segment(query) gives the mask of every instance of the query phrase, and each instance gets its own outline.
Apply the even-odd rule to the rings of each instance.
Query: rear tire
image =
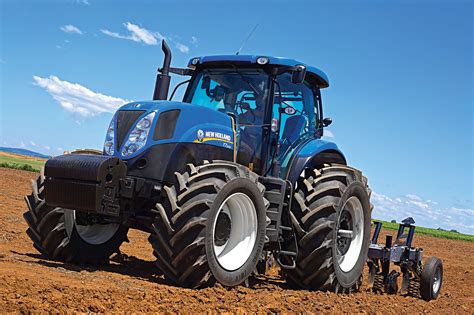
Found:
[[[420,281],[420,293],[422,298],[427,301],[432,300],[437,298],[440,292],[442,284],[443,271],[443,267],[442,262],[439,258],[435,257],[430,257],[426,262],[423,268]]]
[[[311,290],[324,290],[336,292],[350,293],[359,289],[363,270],[367,255],[370,239],[371,208],[370,201],[370,190],[367,185],[367,180],[358,170],[342,165],[334,165],[316,169],[305,169],[305,176],[299,179],[293,200],[291,216],[297,239],[298,253],[295,269],[287,272],[289,282],[303,288]]]
[[[109,224],[99,225],[76,225],[74,210],[60,208],[48,206],[45,201],[43,191],[44,176],[42,172],[37,180],[32,182],[32,194],[25,197],[28,209],[23,216],[29,226],[26,232],[33,242],[34,247],[41,253],[47,257],[54,260],[82,265],[87,264],[94,265],[107,263],[112,254],[119,251],[119,247],[127,238],[128,229],[126,227],[119,225],[110,226]]]
[[[244,167],[228,161],[217,161],[197,166],[188,163],[188,172],[182,174],[176,173],[177,184],[172,187],[164,187],[165,198],[162,204],[157,204],[155,209],[157,216],[153,225],[154,233],[149,238],[157,258],[157,266],[168,279],[181,286],[194,288],[212,285],[216,280],[226,286],[235,286],[245,281],[255,270],[263,249],[265,238],[267,202],[263,198],[265,187],[258,182],[258,176]]]

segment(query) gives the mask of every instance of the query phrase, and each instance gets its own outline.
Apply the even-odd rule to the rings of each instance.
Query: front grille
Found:
[[[145,111],[141,110],[126,110],[118,111],[117,116],[116,126],[117,130],[117,149],[119,150],[122,144],[125,139],[124,139],[132,126],[136,121]]]

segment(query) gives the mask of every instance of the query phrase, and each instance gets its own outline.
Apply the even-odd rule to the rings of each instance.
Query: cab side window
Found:
[[[278,85],[276,85],[275,90],[273,112],[273,118],[281,119],[280,124],[279,137],[283,145],[289,146],[296,142],[302,136],[307,133],[314,133],[316,125],[315,96],[311,87],[305,82],[301,84],[297,84],[291,83],[291,74],[284,74],[277,78]],[[281,99],[278,89],[279,86],[281,90]]]

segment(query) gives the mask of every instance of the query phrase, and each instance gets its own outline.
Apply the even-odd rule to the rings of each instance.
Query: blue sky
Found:
[[[54,155],[66,150],[81,147],[101,148],[108,123],[116,107],[128,100],[151,99],[156,69],[163,59],[158,44],[163,37],[168,40],[174,52],[173,65],[184,67],[191,56],[235,53],[255,24],[259,25],[241,53],[291,57],[321,68],[329,75],[331,87],[323,91],[325,115],[332,117],[334,122],[330,129],[333,139],[344,150],[350,164],[364,171],[373,189],[374,216],[390,220],[412,215],[420,225],[453,229],[474,234],[473,113],[473,6],[471,1],[378,1],[234,2],[225,4],[218,2],[57,0],[53,1],[24,1],[0,0],[0,53],[0,146],[22,147]]]

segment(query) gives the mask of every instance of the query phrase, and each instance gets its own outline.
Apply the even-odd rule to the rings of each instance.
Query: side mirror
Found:
[[[292,80],[291,78],[292,83],[297,84],[303,83],[305,78],[306,72],[306,67],[302,66],[303,65],[298,65],[295,70],[292,71]]]
[[[332,124],[332,119],[328,117],[326,118],[324,118],[323,121],[323,126],[326,127]]]

